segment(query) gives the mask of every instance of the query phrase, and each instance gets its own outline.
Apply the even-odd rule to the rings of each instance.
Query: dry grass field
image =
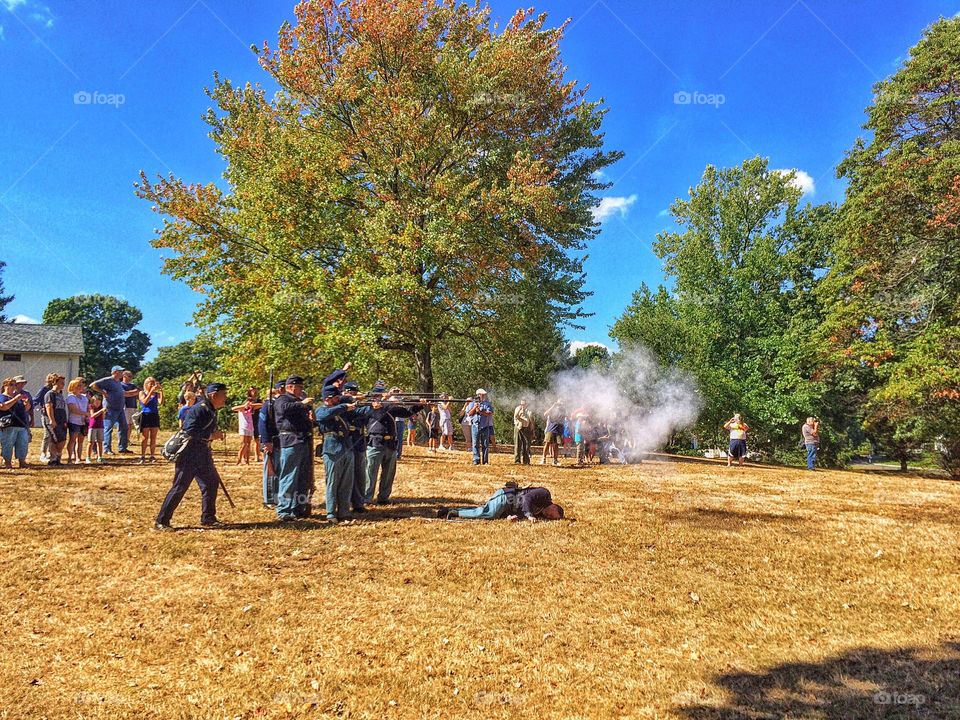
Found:
[[[432,456],[417,448],[402,460],[395,492],[398,503],[337,528],[316,520],[280,528],[261,505],[259,469],[218,462],[238,509],[219,503],[226,530],[199,530],[199,492],[191,488],[173,521],[179,532],[156,533],[151,523],[170,482],[171,465],[116,464],[0,472],[0,545],[3,551],[0,658],[0,717],[7,718],[802,718],[960,718],[960,483],[880,474],[727,467],[661,458],[631,467],[515,467],[507,455],[496,455],[490,468],[473,468],[464,454]],[[542,524],[434,520],[436,506],[479,502],[510,478],[548,486],[575,520]]]

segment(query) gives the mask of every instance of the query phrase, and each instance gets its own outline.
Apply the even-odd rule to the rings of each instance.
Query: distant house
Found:
[[[22,374],[28,381],[26,388],[34,396],[44,384],[46,375],[53,372],[64,375],[68,382],[79,374],[80,360],[84,352],[81,326],[0,323],[0,379]]]

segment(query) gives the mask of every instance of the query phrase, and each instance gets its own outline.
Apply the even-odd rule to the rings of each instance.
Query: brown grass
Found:
[[[433,457],[418,449],[402,460],[395,494],[403,502],[358,524],[331,528],[320,522],[278,527],[260,503],[259,467],[220,466],[238,509],[221,500],[219,513],[232,529],[199,531],[199,493],[191,488],[173,521],[182,531],[160,535],[150,526],[172,476],[169,463],[0,472],[0,545],[3,551],[0,717],[96,718],[473,717],[803,718],[960,717],[960,562],[960,483],[912,477],[757,468],[731,469],[707,463],[659,461],[623,468],[516,467],[500,454],[489,469],[473,468],[464,454]],[[576,521],[547,524],[445,522],[427,518],[437,505],[481,501],[507,478],[548,486]]]

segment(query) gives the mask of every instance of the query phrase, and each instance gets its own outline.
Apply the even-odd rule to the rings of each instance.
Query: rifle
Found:
[[[229,493],[222,479],[218,477],[219,482],[219,486],[232,508],[237,508]]]

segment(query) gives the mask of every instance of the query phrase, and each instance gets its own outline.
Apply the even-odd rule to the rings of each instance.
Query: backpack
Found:
[[[189,444],[192,438],[183,429],[179,430],[164,443],[161,449],[161,455],[170,462],[175,462]],[[216,413],[214,413],[213,420],[204,428],[203,433],[212,426],[216,426],[217,418]]]

